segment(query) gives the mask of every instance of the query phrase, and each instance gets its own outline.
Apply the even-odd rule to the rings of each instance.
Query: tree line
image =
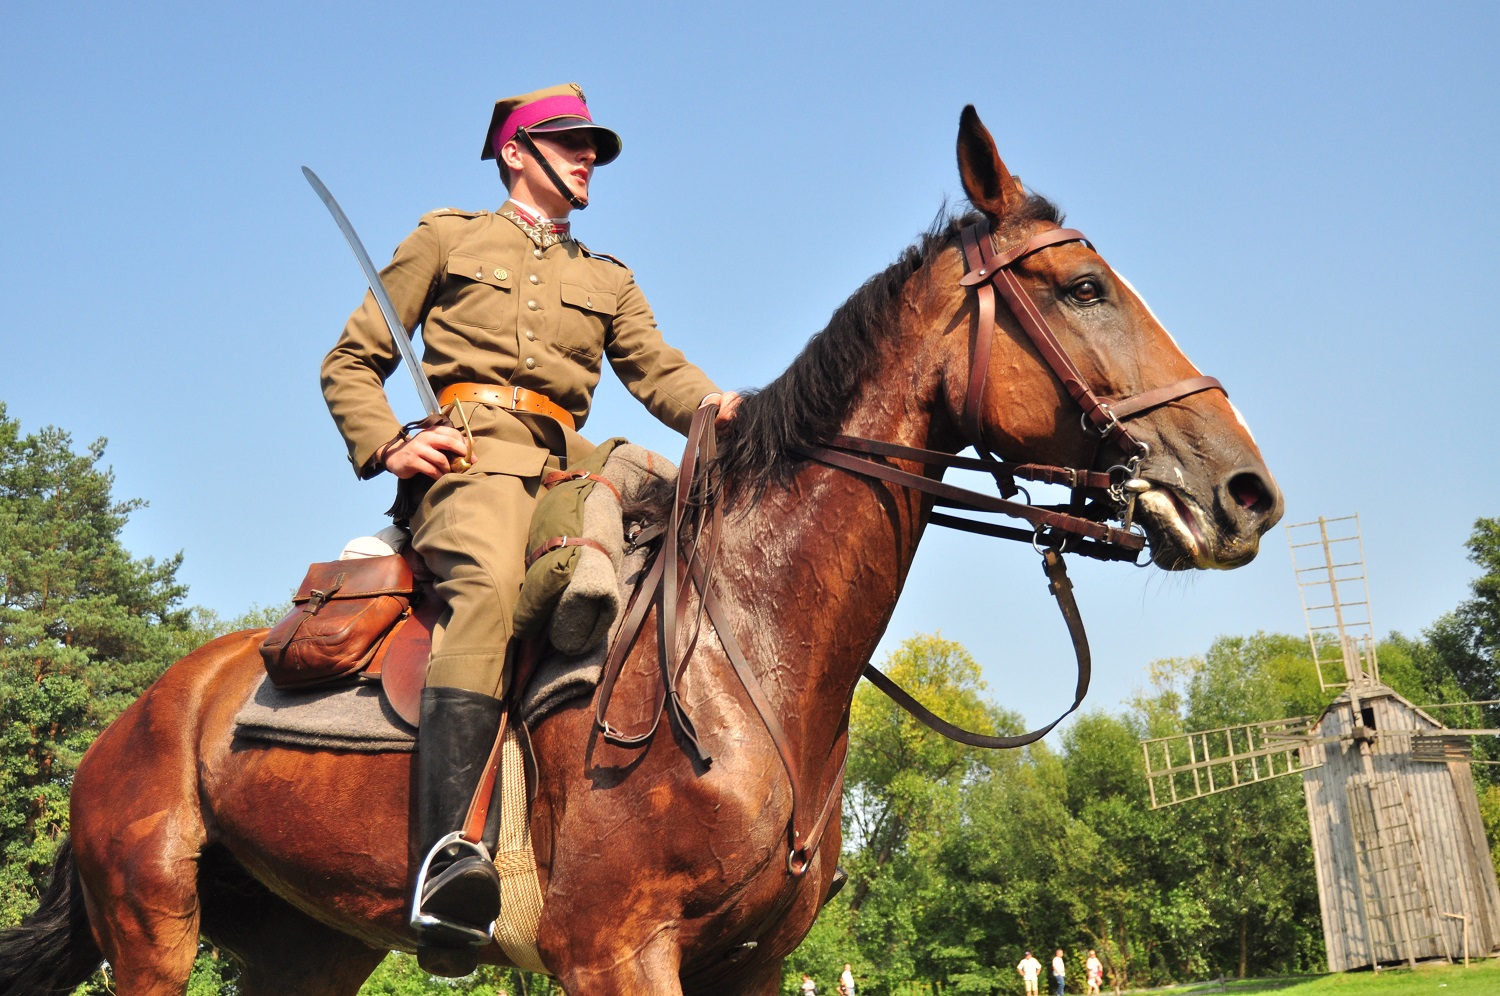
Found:
[[[1149,809],[1140,738],[1317,712],[1325,705],[1303,638],[1262,633],[1218,639],[1202,656],[1157,661],[1148,666],[1148,686],[1121,711],[1083,713],[1051,742],[1003,753],[962,747],[926,730],[867,684],[854,697],[845,796],[842,863],[851,877],[786,964],[784,992],[796,994],[804,971],[831,994],[844,962],[852,963],[861,994],[980,994],[1020,992],[1015,965],[1029,948],[1046,964],[1055,948],[1066,950],[1071,990],[1081,991],[1083,957],[1093,948],[1105,963],[1109,985],[1130,988],[1219,975],[1289,974],[1321,970],[1325,959],[1301,780],[1284,778],[1162,810]],[[0,930],[31,912],[67,825],[71,772],[94,737],[174,661],[217,634],[272,622],[282,609],[251,609],[232,620],[188,604],[179,555],[161,560],[133,557],[119,537],[140,500],[116,498],[102,439],[80,449],[60,428],[25,434],[0,401]],[[1383,680],[1417,703],[1500,699],[1500,519],[1480,519],[1467,546],[1480,573],[1469,598],[1415,638],[1393,634],[1379,647]],[[997,734],[1021,732],[1020,718],[989,698],[978,664],[962,646],[937,635],[918,635],[904,642],[881,666],[936,711],[970,728]],[[362,990],[372,994],[553,992],[547,980],[489,967],[457,984],[424,976],[409,957],[392,957]],[[190,993],[235,993],[235,967],[205,945]],[[1500,790],[1480,767],[1481,804],[1493,842],[1500,838]],[[1463,725],[1500,726],[1500,715],[1469,717]],[[108,992],[103,975],[84,990]]]
[[[1089,711],[1067,725],[1055,746],[1045,741],[1017,751],[981,751],[947,741],[913,721],[868,684],[857,690],[852,717],[844,822],[849,887],[829,904],[788,964],[786,991],[806,971],[829,992],[844,962],[853,963],[867,993],[981,994],[1022,992],[1014,965],[1031,949],[1045,965],[1058,947],[1067,953],[1069,991],[1080,991],[1087,951],[1097,950],[1111,987],[1135,988],[1222,976],[1284,975],[1327,970],[1308,822],[1300,777],[1283,777],[1159,810],[1150,809],[1141,739],[1322,712],[1334,695],[1321,691],[1305,637],[1261,633],[1218,638],[1201,656],[1154,661],[1147,667],[1148,685],[1121,712]],[[1466,548],[1480,572],[1467,599],[1416,637],[1392,634],[1377,646],[1381,680],[1417,704],[1500,700],[1500,518],[1476,521]],[[971,728],[1003,735],[1022,731],[1020,719],[988,699],[979,666],[961,645],[931,634],[907,639],[883,667],[931,708]],[[1493,859],[1500,856],[1500,789],[1487,766],[1474,768]],[[1500,728],[1500,710],[1489,706],[1443,711],[1444,722],[1461,728]],[[1500,759],[1494,738],[1475,740],[1477,758]]]

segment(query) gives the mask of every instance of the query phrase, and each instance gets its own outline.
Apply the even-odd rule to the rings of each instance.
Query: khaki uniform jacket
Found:
[[[577,241],[564,241],[541,250],[514,222],[497,213],[443,209],[423,216],[416,230],[402,242],[381,275],[396,310],[409,332],[422,325],[423,366],[435,392],[458,381],[521,387],[541,392],[571,413],[582,428],[605,356],[627,389],[664,423],[684,434],[701,399],[719,388],[661,337],[650,307],[628,268],[609,259],[592,256]],[[322,388],[357,474],[366,478],[381,471],[372,461],[376,451],[401,429],[382,388],[401,358],[372,294],[368,294],[321,365]],[[465,405],[475,438],[474,471],[530,477],[540,474],[549,454],[530,427],[505,409]],[[569,453],[589,447],[575,432],[564,429]]]

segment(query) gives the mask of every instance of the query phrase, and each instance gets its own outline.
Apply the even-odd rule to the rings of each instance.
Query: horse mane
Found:
[[[786,483],[804,458],[795,455],[798,448],[819,445],[836,434],[880,353],[879,344],[899,329],[899,298],[904,287],[920,270],[957,241],[962,229],[982,219],[978,212],[950,213],[944,206],[927,229],[882,272],[871,277],[836,310],[825,327],[814,335],[785,372],[763,388],[743,391],[744,400],[734,419],[719,433],[717,466],[726,484],[736,491],[747,489],[756,497],[772,483]],[[1062,223],[1063,215],[1057,206],[1039,194],[1031,193],[1023,210],[1007,220],[1007,228],[1038,222]]]

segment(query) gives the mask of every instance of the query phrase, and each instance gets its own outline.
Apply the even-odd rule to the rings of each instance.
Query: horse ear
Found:
[[[957,146],[958,167],[964,188],[974,206],[997,222],[1020,208],[1026,198],[1019,180],[1009,173],[999,155],[991,135],[981,121],[973,105],[966,105],[961,115]]]

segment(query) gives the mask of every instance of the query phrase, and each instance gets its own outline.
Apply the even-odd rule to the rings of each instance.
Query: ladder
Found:
[[[1447,938],[1427,887],[1423,864],[1400,784],[1395,775],[1353,776],[1347,784],[1361,902],[1364,911],[1369,960],[1373,966],[1402,960],[1413,966],[1418,959],[1440,956],[1453,960]]]

